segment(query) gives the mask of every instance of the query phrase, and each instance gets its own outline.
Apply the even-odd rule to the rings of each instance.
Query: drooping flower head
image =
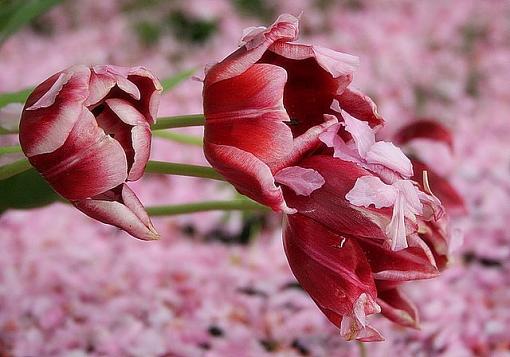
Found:
[[[260,27],[247,29],[238,50],[208,70],[204,82],[204,111],[206,118],[204,149],[209,162],[243,194],[286,214],[284,221],[284,245],[291,269],[299,282],[329,319],[340,328],[341,333],[347,340],[376,341],[383,338],[369,323],[368,316],[380,312],[388,318],[404,326],[414,327],[418,325],[418,311],[399,289],[403,282],[434,277],[447,264],[449,235],[444,208],[430,190],[426,177],[423,184],[413,181],[414,172],[412,163],[400,149],[390,142],[376,141],[376,131],[384,122],[372,101],[360,92],[349,87],[357,62],[355,57],[320,47],[295,43],[298,31],[296,17],[283,15],[269,28]]]
[[[79,65],[71,67],[48,78],[32,92],[25,105],[20,124],[20,143],[25,154],[31,163],[57,192],[86,214],[103,222],[114,225],[141,239],[154,239],[158,237],[143,206],[125,182],[137,180],[142,176],[150,154],[151,138],[150,126],[155,121],[162,87],[157,79],[147,70],[141,67],[95,66],[91,68]]]

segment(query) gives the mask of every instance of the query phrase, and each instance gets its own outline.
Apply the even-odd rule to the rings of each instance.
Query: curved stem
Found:
[[[31,168],[31,165],[28,159],[24,158],[25,159],[22,159],[6,165],[0,166],[0,180],[2,180],[6,179],[23,172],[26,171]]]
[[[253,210],[258,211],[269,211],[268,208],[253,201],[246,199],[235,199],[237,200],[223,201],[209,201],[174,205],[170,205],[147,207],[146,210],[150,216],[165,216],[210,211],[218,210],[227,211],[236,210],[249,211]]]
[[[203,139],[202,137],[198,136],[184,134],[176,133],[172,131],[166,130],[154,130],[152,133],[154,137],[158,137],[164,139],[181,143],[191,145],[202,147]]]
[[[152,130],[167,129],[184,127],[197,126],[203,126],[205,122],[205,118],[203,114],[194,114],[192,115],[186,115],[178,116],[164,117],[158,118],[156,123],[151,126]]]
[[[213,179],[215,180],[224,181],[224,178],[219,174],[212,168],[210,167],[194,165],[164,162],[160,161],[152,161],[152,160],[148,162],[145,171],[147,173],[151,173],[168,174],[186,176],[205,178]]]

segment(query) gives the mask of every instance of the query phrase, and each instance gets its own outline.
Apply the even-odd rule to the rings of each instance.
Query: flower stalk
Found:
[[[149,216],[166,216],[201,212],[218,210],[227,211],[239,210],[242,211],[259,211],[266,212],[270,209],[251,200],[245,199],[234,199],[236,200],[220,201],[208,201],[175,205],[166,205],[149,207],[145,208]]]
[[[145,172],[148,173],[167,174],[185,176],[205,178],[222,181],[224,181],[224,178],[216,172],[213,168],[204,166],[193,165],[187,164],[173,163],[158,161],[154,161],[150,160],[146,167]]]

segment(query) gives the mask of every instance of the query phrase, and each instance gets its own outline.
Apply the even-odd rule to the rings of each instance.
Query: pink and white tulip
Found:
[[[150,125],[155,122],[162,87],[154,75],[142,67],[127,68],[108,65],[89,67],[78,65],[69,68],[52,76],[38,86],[32,93],[25,104],[20,124],[20,143],[25,154],[31,163],[57,192],[90,217],[118,227],[138,238],[146,240],[157,239],[158,235],[141,203],[125,182],[138,180],[142,176],[150,154],[151,140]]]

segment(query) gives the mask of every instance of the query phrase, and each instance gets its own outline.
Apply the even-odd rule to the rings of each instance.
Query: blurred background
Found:
[[[421,331],[403,329],[377,317],[373,325],[384,333],[387,341],[366,345],[367,356],[510,356],[510,203],[510,2],[502,0],[400,1],[336,0],[59,0],[42,1],[33,18],[10,10],[33,1],[0,0],[0,93],[22,90],[73,64],[144,65],[163,79],[185,70],[195,70],[195,77],[203,77],[203,67],[235,50],[243,28],[270,24],[281,13],[301,14],[301,42],[312,42],[361,57],[361,64],[353,83],[373,98],[387,123],[382,135],[390,137],[402,126],[418,118],[434,118],[450,129],[454,134],[455,166],[449,179],[466,200],[468,214],[455,219],[455,225],[464,231],[464,243],[453,252],[452,266],[437,279],[409,284],[407,291],[416,303],[421,315]],[[157,242],[140,242],[114,228],[97,223],[67,205],[55,203],[52,194],[42,193],[39,204],[45,207],[28,210],[9,210],[9,193],[29,182],[21,180],[0,186],[0,324],[0,356],[358,356],[358,344],[345,342],[296,282],[287,265],[281,242],[280,217],[274,214],[213,212],[154,219],[163,239]],[[232,198],[235,194],[229,185],[200,179],[147,175],[132,186],[146,206]],[[187,79],[163,96],[159,116],[201,113],[201,81]],[[206,165],[200,147],[155,138],[151,159]],[[13,121],[9,106],[0,107],[0,122]],[[1,145],[17,143],[15,134],[0,137]],[[201,135],[201,128],[178,129],[185,134]]]

